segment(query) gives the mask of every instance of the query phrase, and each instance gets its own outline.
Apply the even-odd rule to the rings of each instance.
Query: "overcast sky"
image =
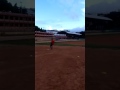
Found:
[[[85,3],[86,9],[85,10],[87,14],[88,12],[91,13],[91,12],[96,13],[108,13],[112,11],[116,11],[116,10],[120,9],[120,0],[86,0]]]
[[[85,27],[85,0],[35,0],[35,23],[36,25],[45,29],[59,29],[61,30],[66,29],[81,28]]]
[[[35,0],[8,0],[8,2],[10,2],[14,5],[16,3],[19,5],[17,6],[21,6],[21,3],[19,2],[22,2],[22,6],[28,8],[34,8],[35,6]]]

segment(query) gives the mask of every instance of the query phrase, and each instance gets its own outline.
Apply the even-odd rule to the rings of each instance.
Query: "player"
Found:
[[[53,37],[51,40],[50,47],[51,51],[53,49],[54,41]]]

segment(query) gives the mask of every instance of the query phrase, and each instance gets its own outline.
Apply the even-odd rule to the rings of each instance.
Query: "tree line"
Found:
[[[47,30],[37,27],[39,26],[35,26],[35,31],[47,32],[45,31]]]
[[[10,2],[9,2],[6,0],[0,0],[0,11],[3,12],[9,12],[18,13],[27,14],[27,9],[24,7],[18,7],[16,2],[13,6]]]

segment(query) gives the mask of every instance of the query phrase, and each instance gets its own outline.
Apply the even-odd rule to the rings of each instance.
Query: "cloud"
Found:
[[[46,24],[45,29],[50,30],[63,30],[65,29],[61,26],[63,25],[47,25]]]
[[[39,20],[35,20],[35,23],[40,24],[49,24],[47,22]]]
[[[80,0],[79,3],[85,5],[85,0],[82,1]]]
[[[74,0],[59,0],[60,3],[64,5],[68,5],[71,6],[74,2]]]
[[[59,1],[61,4],[71,6],[76,5],[77,6],[83,4],[84,5],[85,4],[85,0],[59,0]]]
[[[79,20],[79,16],[80,18],[79,14],[75,13],[71,13],[70,16],[73,20]]]
[[[82,8],[82,12],[86,13],[85,12],[85,8]]]
[[[84,14],[84,9],[82,8],[86,8],[85,7],[84,3],[85,4],[84,0],[79,1],[81,0],[67,0],[63,1],[65,0],[59,0],[63,2],[67,5],[68,5],[68,9],[67,7],[64,11],[64,14],[69,18],[73,20],[79,20],[82,14],[83,16]],[[81,8],[82,10],[83,11],[80,10]]]
[[[48,26],[47,28],[48,30],[52,30],[52,26]]]
[[[35,18],[35,23],[38,24],[46,25],[53,24],[57,24],[55,23],[60,22],[60,19],[55,20],[57,21],[49,19],[47,20],[40,20],[39,18]]]
[[[80,20],[78,19],[82,16],[80,15],[84,15],[84,12],[80,10],[83,8],[85,8],[85,0],[47,0],[48,2],[52,4],[53,3],[58,3],[59,6],[58,7],[60,6],[63,10],[63,13],[64,15],[72,20]]]
[[[58,6],[59,9],[60,7],[62,12],[60,13],[65,16],[67,16],[62,19],[56,19],[55,21],[51,20],[42,21],[39,19],[41,18],[35,19],[39,21],[35,21],[38,25],[43,27],[47,29],[69,29],[80,26],[81,27],[82,27],[85,20],[84,21],[85,15],[84,16],[85,10],[85,0],[47,0],[48,4],[54,5],[53,4],[59,5]],[[44,20],[43,18],[42,20]]]
[[[82,14],[85,15],[85,8],[80,9],[82,10]]]
[[[69,12],[65,10],[64,13],[67,17],[73,20],[79,20],[80,15],[78,13],[74,11]]]
[[[70,30],[72,32],[76,32],[85,31],[85,27],[77,27]]]
[[[62,25],[60,24],[55,24],[54,26],[58,28],[62,28]]]
[[[51,29],[49,30],[54,29],[58,29],[59,30],[66,29],[70,30],[69,29],[78,27],[78,25],[80,29],[81,28],[84,26],[85,22],[82,20],[81,19],[82,23],[79,22],[81,21],[75,21],[69,22],[71,21],[65,21],[64,23],[64,21],[52,23],[53,22],[45,24],[36,23],[36,25],[42,28],[47,29]]]

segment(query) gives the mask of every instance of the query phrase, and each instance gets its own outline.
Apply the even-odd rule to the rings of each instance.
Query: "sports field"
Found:
[[[49,43],[47,43],[37,44],[35,47],[35,85],[36,89],[34,90],[85,90],[85,46],[84,48],[85,41],[71,41],[67,42],[61,42],[55,43],[53,50],[49,50]]]
[[[4,42],[4,44],[0,44],[0,90],[29,90],[34,89],[34,64],[35,66],[34,61],[34,46],[30,45],[24,45],[19,42],[20,45],[16,45],[15,42],[12,42],[12,44],[9,42]],[[9,43],[11,44],[8,44]]]
[[[85,57],[85,66],[86,74],[85,72],[86,77],[85,79],[87,80],[86,85],[86,89],[91,89],[92,87],[92,90],[120,90],[120,72],[119,74],[120,68],[119,69],[120,59],[120,44],[119,40],[120,38],[120,34],[108,34],[104,35],[91,35],[86,37],[86,43],[85,52],[86,50]]]

